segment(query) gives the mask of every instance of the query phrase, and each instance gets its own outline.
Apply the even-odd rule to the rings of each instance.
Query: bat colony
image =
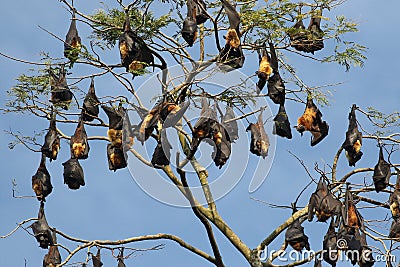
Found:
[[[170,151],[172,147],[167,138],[166,129],[177,125],[182,119],[191,102],[184,101],[187,95],[187,89],[179,96],[178,101],[164,97],[150,111],[143,107],[134,106],[141,119],[138,125],[132,125],[129,119],[127,110],[121,104],[117,107],[100,102],[96,94],[93,76],[89,88],[83,101],[81,111],[74,134],[70,138],[70,158],[62,164],[64,168],[63,176],[68,188],[75,190],[85,185],[83,169],[79,161],[89,158],[90,145],[84,125],[99,119],[100,106],[108,118],[108,143],[106,149],[109,170],[114,171],[127,167],[128,153],[134,143],[134,137],[143,144],[151,137],[157,141],[150,162],[154,168],[163,168],[170,164]],[[374,262],[371,253],[363,253],[363,258],[352,257],[352,251],[365,252],[371,251],[366,242],[363,219],[358,211],[350,189],[346,190],[344,203],[340,202],[332,192],[325,178],[321,176],[315,192],[311,195],[308,205],[308,221],[312,221],[315,214],[318,222],[326,222],[331,219],[328,230],[323,240],[323,250],[333,253],[325,253],[322,259],[334,267],[339,257],[338,250],[343,250],[350,259],[353,265],[357,263],[362,267],[372,266]],[[50,267],[61,263],[61,257],[58,249],[55,232],[48,225],[44,212],[44,203],[53,189],[46,165],[46,157],[51,161],[56,160],[60,149],[60,133],[57,128],[57,107],[68,110],[74,96],[68,86],[64,64],[57,68],[48,70],[51,90],[50,101],[54,107],[48,117],[50,124],[41,149],[42,157],[37,171],[32,177],[32,188],[37,198],[41,202],[37,221],[31,225],[33,233],[41,248],[49,249],[43,260],[43,266]],[[235,104],[228,103],[225,114],[219,120],[215,108],[217,101],[212,108],[207,98],[203,97],[201,101],[202,107],[200,116],[193,128],[192,137],[187,159],[193,159],[200,144],[203,140],[213,146],[214,150],[211,156],[216,166],[221,169],[230,159],[232,143],[239,138],[237,121],[234,111]],[[280,75],[276,49],[273,43],[269,42],[268,47],[264,44],[258,47],[259,68],[256,72],[257,78],[256,91],[259,95],[267,84],[267,95],[275,105],[279,105],[279,110],[273,121],[273,134],[292,140],[291,127],[285,107],[286,90],[284,81]],[[147,67],[154,66],[154,56],[160,58],[131,27],[130,22],[129,9],[126,14],[123,30],[118,40],[121,64],[126,70],[136,76]],[[241,18],[235,7],[227,0],[220,0],[229,22],[225,38],[226,44],[217,54],[216,61],[219,67],[225,71],[242,68],[245,58],[242,48],[240,24]],[[322,9],[313,11],[308,28],[304,26],[301,18],[289,30],[290,46],[299,51],[313,53],[324,48],[323,32],[320,28]],[[328,135],[329,125],[322,118],[322,114],[309,93],[306,103],[305,111],[298,119],[295,128],[302,136],[305,131],[311,132],[311,146],[317,145]],[[195,44],[198,33],[198,25],[205,23],[210,17],[204,0],[186,0],[187,15],[183,22],[181,35],[190,48]],[[362,157],[362,134],[358,129],[356,114],[357,107],[354,103],[348,116],[349,124],[342,147],[345,151],[349,166],[354,166]],[[245,131],[250,131],[251,137],[249,149],[252,154],[263,158],[267,157],[270,144],[265,128],[261,110],[256,123],[250,123]],[[71,22],[64,44],[64,56],[70,61],[70,68],[78,60],[82,45],[76,26],[76,15],[73,9]],[[297,251],[310,250],[308,239],[301,224],[303,220],[297,219],[288,228],[285,234],[285,244]],[[385,161],[382,146],[380,146],[378,162],[374,168],[373,181],[377,193],[388,188],[392,165]],[[389,238],[400,238],[400,170],[398,170],[397,184],[389,199],[390,208],[393,219],[389,234]],[[96,267],[102,267],[99,248],[96,255],[92,254],[92,264]],[[125,266],[124,262],[123,249],[117,258],[119,267]],[[338,239],[347,240],[347,247],[338,247]],[[316,258],[315,266],[321,266],[321,259]],[[293,213],[297,212],[294,206]]]

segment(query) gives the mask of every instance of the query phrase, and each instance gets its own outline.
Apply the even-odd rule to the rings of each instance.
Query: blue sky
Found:
[[[347,40],[354,40],[368,47],[367,60],[363,68],[355,68],[347,73],[336,64],[305,63],[304,58],[290,57],[291,62],[297,67],[302,78],[310,85],[344,82],[341,86],[335,86],[330,106],[322,108],[323,117],[330,125],[330,132],[327,138],[316,147],[310,148],[307,132],[302,138],[294,130],[292,141],[278,139],[272,167],[264,184],[253,194],[248,193],[249,177],[244,177],[231,192],[217,202],[218,209],[222,217],[248,246],[254,247],[290,215],[290,210],[271,209],[250,199],[252,197],[276,204],[289,205],[308,181],[307,175],[295,159],[288,154],[287,149],[302,157],[311,169],[316,161],[321,165],[332,162],[334,154],[342,143],[347,126],[347,115],[353,102],[363,108],[372,106],[385,112],[399,111],[400,96],[398,82],[398,64],[400,57],[397,47],[398,12],[400,1],[388,0],[383,5],[371,0],[348,0],[343,6],[334,10],[331,14],[344,14],[360,23],[360,32],[347,36]],[[81,162],[85,172],[86,186],[76,191],[71,191],[63,184],[61,163],[68,159],[68,144],[64,140],[58,160],[48,165],[54,188],[46,204],[46,214],[49,224],[71,235],[85,239],[121,239],[134,236],[159,233],[171,233],[204,250],[211,253],[203,228],[190,209],[169,206],[155,200],[143,192],[134,181],[127,169],[113,173],[108,171],[104,142],[91,141],[91,153],[88,160]],[[59,1],[29,1],[16,0],[3,3],[0,12],[0,29],[2,36],[0,52],[31,61],[39,61],[41,51],[49,51],[53,56],[62,55],[62,44],[37,27],[39,25],[60,36],[64,36],[68,28],[70,16]],[[11,180],[16,179],[18,195],[32,195],[31,176],[36,172],[40,157],[21,146],[9,151],[8,144],[14,139],[0,131],[0,160],[3,170],[0,180],[0,211],[3,215],[0,227],[0,235],[7,234],[19,221],[36,216],[39,205],[35,199],[12,199]],[[162,265],[179,267],[191,264],[198,266],[211,266],[208,262],[168,241],[150,241],[131,245],[137,248],[146,248],[162,243],[167,244],[163,250],[142,253],[125,261],[128,266],[149,266]],[[28,267],[40,265],[46,251],[39,248],[35,239],[21,229],[9,238],[0,241],[0,261],[2,266],[24,266],[24,258]],[[18,131],[29,134],[48,128],[48,122],[29,116],[7,114],[0,117],[0,129]],[[29,66],[0,57],[1,68],[0,95],[0,106],[7,101],[6,91],[15,84],[14,79],[27,70]],[[219,232],[215,232],[226,266],[246,266],[245,261]],[[306,221],[303,225],[311,241],[311,247],[316,250],[320,248],[328,225]],[[365,140],[363,159],[357,167],[370,167],[376,163],[378,154],[375,141]],[[292,126],[304,109],[303,105],[288,103],[287,110]],[[99,79],[96,83],[96,88],[101,95],[117,90],[108,79]],[[87,13],[98,7],[97,1],[75,1],[78,8]],[[153,170],[143,167],[134,170],[135,174],[142,177],[157,175]],[[244,74],[252,74],[254,69],[245,67],[257,63],[255,57],[248,56],[243,70]],[[363,209],[364,218],[383,218],[385,213]],[[339,163],[339,174],[351,171],[342,157]],[[103,258],[106,267],[118,263],[106,252]],[[315,187],[311,186],[301,198],[300,205],[304,205]],[[107,53],[116,63],[119,59],[118,50],[114,49]],[[89,31],[81,23],[78,28],[83,38]],[[283,234],[272,245],[270,249],[278,248],[283,240]],[[88,81],[78,84],[79,88],[86,91],[89,85]],[[371,130],[365,119],[359,116],[361,123]],[[135,86],[139,86],[145,79],[135,79]],[[209,166],[212,174],[219,175],[214,166]],[[98,134],[97,130],[87,129],[89,135]],[[72,244],[59,237],[60,241],[73,248]],[[364,177],[360,176],[353,181],[361,183]],[[234,172],[242,167],[230,165]],[[82,260],[85,256],[81,254],[76,260]],[[272,112],[276,113],[276,107],[271,105]],[[327,43],[327,49],[332,49],[332,44]],[[389,196],[377,196],[384,200]],[[341,262],[340,267],[349,265]],[[375,266],[383,266],[382,262]],[[246,138],[243,131],[242,138]]]

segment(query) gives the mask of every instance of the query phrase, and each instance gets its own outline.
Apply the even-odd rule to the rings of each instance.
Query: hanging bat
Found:
[[[51,245],[55,244],[53,240],[52,232],[47,222],[44,212],[44,202],[41,202],[40,207],[38,214],[38,220],[31,225],[32,231],[33,229],[33,234],[35,237],[41,248],[47,249],[49,245]]]
[[[195,0],[196,8],[196,21],[197,25],[198,25],[202,24],[207,21],[208,17],[208,16],[206,13],[206,5],[204,1],[202,0]]]
[[[360,239],[362,247],[362,252],[361,250],[360,256],[361,256],[358,262],[359,266],[362,267],[371,267],[374,265],[375,261],[371,250],[368,246],[366,241],[366,237],[364,233],[362,233]]]
[[[299,133],[303,134],[304,131],[308,131],[311,132],[312,136],[311,142],[311,146],[314,146],[324,139],[328,134],[329,126],[326,121],[322,121],[322,114],[317,107],[313,102],[312,98],[309,95],[307,98],[306,108],[302,116],[298,118],[296,129]]]
[[[38,169],[36,173],[32,178],[32,188],[36,195],[38,200],[41,201],[45,201],[45,199],[52,191],[53,187],[51,183],[50,176],[50,175],[46,167],[46,158],[44,154],[42,154],[41,161]]]
[[[224,164],[225,166],[225,164],[229,158],[231,153],[231,142],[230,137],[227,131],[220,123],[217,122],[213,124],[212,125],[211,129],[212,133],[212,138],[214,149],[212,156],[212,157],[214,161],[215,165],[221,169]]]
[[[71,68],[75,62],[78,58],[79,53],[81,48],[81,39],[78,34],[78,32],[76,26],[75,10],[73,10],[72,17],[69,29],[67,34],[66,37],[64,45],[64,56],[69,59],[71,63]]]
[[[70,143],[71,156],[72,158],[81,159],[87,159],[90,148],[88,143],[87,136],[82,118],[80,118],[76,129],[74,135],[71,136]]]
[[[54,245],[50,245],[48,253],[44,256],[43,263],[43,267],[55,267],[59,264],[61,263],[61,257],[58,248],[58,246]],[[55,244],[57,243],[56,238],[55,232],[52,232],[53,243]]]
[[[397,219],[393,219],[393,220],[388,237],[391,238],[400,238],[400,218],[395,218]]]
[[[187,16],[184,21],[183,24],[181,32],[183,39],[187,42],[190,47],[192,47],[194,43],[197,38],[198,32],[198,26],[196,18],[197,10],[197,6],[193,0],[187,0]]]
[[[247,127],[246,131],[250,131],[251,133],[250,152],[258,156],[262,156],[264,159],[268,154],[268,150],[270,145],[268,136],[265,131],[262,116],[262,112],[261,112],[258,118],[258,120],[256,124],[252,123]]]
[[[163,104],[162,105],[160,111],[160,117],[163,122],[162,127],[165,128],[171,127],[175,126],[177,122],[181,119],[188,108],[190,103],[189,101],[185,102],[181,106],[171,102],[167,102]]]
[[[322,12],[322,10],[316,10],[314,14],[312,16],[310,20],[310,23],[307,29],[310,33],[308,36],[308,41],[309,45],[306,46],[307,48],[305,52],[308,52],[314,54],[314,52],[323,49],[324,47],[323,39],[322,39],[324,34],[320,27]]]
[[[391,173],[390,168],[390,164],[384,160],[382,146],[380,146],[379,159],[374,169],[373,180],[375,187],[376,192],[378,193],[383,190],[388,186]]]
[[[222,125],[226,130],[227,131],[229,136],[229,140],[231,140],[231,142],[235,142],[239,137],[238,134],[238,125],[236,120],[232,121],[226,123],[226,121],[230,120],[235,118],[234,112],[232,107],[231,105],[227,105],[226,107],[226,111],[223,117],[222,118]]]
[[[341,250],[345,251],[345,252],[347,256],[350,260],[353,265],[355,265],[359,259],[359,255],[362,250],[362,247],[358,230],[357,230],[353,233],[349,233],[349,228],[343,223],[342,223],[339,228],[338,237],[338,248]]]
[[[272,101],[276,104],[284,105],[285,101],[285,94],[286,96],[285,86],[283,81],[279,73],[278,60],[275,49],[274,45],[270,42],[269,44],[271,56],[271,64],[270,64],[273,71],[273,76],[269,77],[267,85],[268,91],[268,95]]]
[[[160,110],[162,106],[162,104],[156,104],[154,108],[148,112],[144,119],[142,121],[139,126],[139,135],[138,133],[137,138],[142,144],[150,137],[153,132],[158,126],[158,125],[160,118]]]
[[[126,265],[124,263],[123,248],[122,248],[119,255],[118,256],[117,261],[118,259],[118,267],[126,267]]]
[[[55,75],[55,74],[51,68],[49,71],[50,79],[51,93],[50,102],[54,104],[54,105],[58,105],[62,107],[63,109],[67,110],[69,109],[69,105],[72,99],[73,95],[69,88],[67,84],[66,77],[66,73],[64,69],[64,65],[61,65],[61,67],[59,71],[59,76]]]
[[[51,115],[50,124],[48,131],[45,136],[45,141],[41,148],[41,152],[52,161],[52,160],[56,160],[60,147],[60,138],[57,131],[56,124],[56,114],[54,111]]]
[[[358,109],[354,103],[352,106],[351,112],[349,114],[349,118],[348,116],[349,122],[348,130],[346,133],[346,138],[343,144],[342,143],[342,148],[345,149],[346,153],[346,158],[348,159],[349,165],[350,166],[355,166],[355,163],[360,160],[363,154],[361,151],[362,141],[362,134],[363,133],[359,132],[356,118],[355,110]]]
[[[257,81],[256,86],[257,94],[261,92],[270,76],[271,75],[273,70],[271,66],[270,65],[270,57],[264,45],[263,48],[258,50],[259,64],[259,68],[257,72],[256,70],[256,74],[258,77],[258,83]]]
[[[400,170],[398,170],[397,173],[397,178],[396,182],[395,189],[391,194],[389,200],[390,209],[392,214],[393,219],[400,218]]]
[[[153,166],[153,167],[162,169],[165,165],[166,166],[170,164],[170,149],[172,149],[172,147],[169,142],[167,138],[166,131],[167,130],[163,129],[161,131],[161,137],[158,141],[157,145],[152,156],[151,162]]]
[[[288,33],[290,40],[290,45],[294,48],[299,51],[305,51],[305,46],[308,38],[307,36],[307,32],[303,23],[302,19],[299,19],[294,26],[292,26]]]
[[[220,52],[217,58],[220,68],[225,71],[229,71],[235,69],[241,68],[243,66],[245,58],[241,47],[241,43],[240,39],[241,35],[239,27],[240,23],[240,18],[239,14],[229,1],[230,0],[221,0],[223,6],[228,17],[229,23],[230,25],[227,33],[225,37],[226,43],[224,47]]]
[[[292,136],[290,124],[285,108],[283,104],[281,104],[279,108],[278,114],[276,115],[274,119],[273,134],[290,139],[292,138]]]
[[[103,262],[102,264],[101,259],[100,249],[98,247],[97,253],[96,255],[92,254],[92,261],[93,267],[99,267],[103,266]]]
[[[322,267],[322,262],[319,258],[319,256],[316,256],[315,258],[314,267]]]
[[[83,102],[82,112],[81,116],[83,120],[88,122],[92,121],[96,118],[98,117],[99,111],[99,107],[100,103],[96,95],[95,91],[94,82],[94,78],[92,77],[91,83],[88,91]]]
[[[323,256],[323,260],[330,264],[330,265],[334,267],[339,258],[338,244],[338,238],[334,225],[333,220],[331,220],[331,222],[327,232],[323,240],[323,252],[324,250]]]
[[[84,186],[85,184],[84,177],[84,173],[82,168],[77,158],[72,158],[67,161],[61,164],[64,166],[63,178],[64,176],[64,184],[67,184],[69,188],[75,190],[80,188],[80,186]]]
[[[305,248],[310,251],[310,246],[308,241],[308,237],[305,235],[304,231],[304,227],[302,227],[300,221],[297,219],[289,226],[285,234],[285,242],[290,245],[293,249],[300,252],[301,251]]]
[[[124,28],[124,32],[120,35],[119,40],[119,48],[121,60],[122,65],[124,66],[127,72],[133,72],[133,75],[136,76],[138,70],[142,70],[146,67],[154,64],[154,57],[152,52],[146,44],[141,37],[137,36],[132,30],[130,25],[129,12],[126,12],[126,17],[123,28]]]
[[[113,170],[114,172],[119,169],[125,168],[127,166],[127,162],[126,161],[127,155],[120,146],[115,146],[110,143],[107,146],[107,154],[109,170]]]
[[[358,229],[362,228],[363,219],[361,215],[358,211],[355,205],[352,194],[347,183],[347,187],[345,197],[345,202],[343,207],[342,208],[342,212],[343,224],[346,228],[348,233],[353,234]]]
[[[311,221],[313,220],[314,214],[317,216],[317,220],[321,222],[325,222],[331,217],[337,215],[336,226],[338,222],[338,217],[341,213],[341,202],[335,198],[329,190],[328,187],[322,176],[318,183],[316,191],[311,195],[308,206],[308,220]]]
[[[118,147],[122,145],[122,138],[123,118],[124,114],[122,108],[122,107],[117,108],[105,106],[101,106],[107,115],[109,120],[109,128],[107,132],[108,137],[113,145]]]

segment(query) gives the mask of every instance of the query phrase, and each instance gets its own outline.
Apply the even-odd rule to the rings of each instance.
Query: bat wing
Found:
[[[50,175],[46,167],[46,158],[42,153],[42,158],[38,169],[34,176],[32,176],[32,188],[36,195],[39,201],[45,201],[45,199],[52,191],[53,187],[51,183],[51,180]]]
[[[72,158],[67,161],[63,163],[64,169],[64,174],[63,172],[64,180],[64,184],[67,184],[69,188],[75,190],[80,188],[80,186],[84,186],[85,184],[84,177],[84,173],[82,168],[80,164],[79,163],[78,159],[74,158]]]
[[[190,103],[191,102],[187,101],[181,106],[174,104],[170,107],[166,107],[162,110],[160,115],[164,122],[163,124],[163,128],[166,128],[175,126],[177,122],[181,119],[188,108]]]
[[[290,245],[297,251],[302,251],[305,246],[308,251],[310,248],[308,240],[308,237],[305,235],[304,230],[299,221],[300,220],[295,220],[288,228],[285,234],[285,241]]]
[[[93,267],[99,267],[103,266],[103,262],[102,264],[101,259],[100,248],[99,250],[98,248],[97,253],[96,255],[92,254],[92,261]]]
[[[239,138],[238,133],[238,125],[236,120],[226,123],[224,122],[235,118],[234,112],[232,107],[229,105],[227,105],[226,108],[226,112],[222,119],[223,124],[222,122],[223,127],[227,130],[229,137],[229,139],[233,142]]]
[[[115,108],[102,105],[102,108],[106,114],[109,120],[109,129],[122,130],[122,122],[123,118],[122,118],[121,114],[119,114]]]
[[[41,202],[39,211],[38,216],[38,220],[31,225],[32,230],[35,237],[38,242],[39,242],[39,247],[47,249],[49,245],[53,245],[54,244],[53,237],[51,230],[47,222],[44,211],[44,204],[45,203]]]
[[[388,237],[391,238],[400,238],[400,219],[398,218],[396,219],[394,219],[391,225],[390,231]]]
[[[292,138],[292,136],[290,124],[284,105],[280,105],[280,107],[278,113],[275,117],[274,119],[273,134],[290,139]]]
[[[203,23],[207,21],[208,17],[205,11],[206,9],[206,5],[204,1],[202,0],[196,0],[196,17],[195,15],[197,25],[203,24]]]
[[[270,64],[272,68],[275,73],[279,71],[278,64],[278,59],[276,53],[275,48],[272,42],[269,42],[270,52],[271,56],[270,60]]]
[[[332,220],[327,233],[324,237],[323,244],[323,249],[326,253],[323,253],[323,257],[324,261],[325,261],[333,266],[336,266],[336,261],[337,263],[339,256],[338,251],[337,240],[338,242],[338,237],[332,222]]]
[[[83,120],[81,119],[78,124],[77,127],[73,136],[71,136],[70,145],[71,153],[71,157],[79,159],[86,159],[88,158],[88,154],[90,149],[89,144],[87,139],[87,135],[85,130]]]
[[[262,117],[262,112],[261,112],[258,118],[258,120],[257,124],[259,125],[260,133],[260,143],[258,146],[260,147],[260,151],[261,151],[260,155],[264,158],[268,155],[268,152],[270,144],[269,139],[264,127],[264,123]]]
[[[267,89],[268,87],[268,95],[272,101],[276,104],[284,105],[285,101],[285,94],[286,96],[285,86],[283,81],[279,73],[275,72],[268,80]]]
[[[94,84],[94,80],[93,77],[88,91],[83,102],[82,113],[82,119],[85,121],[93,121],[97,116],[98,118],[99,111],[99,107],[100,103],[96,95]]]
[[[379,192],[383,190],[388,186],[391,173],[390,168],[390,164],[388,163],[384,160],[382,147],[380,147],[379,158],[379,160],[377,164],[374,169],[373,179],[375,187],[376,192]]]

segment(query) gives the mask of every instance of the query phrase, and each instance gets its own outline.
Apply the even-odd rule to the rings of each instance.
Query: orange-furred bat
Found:
[[[107,132],[107,134],[109,138],[111,143],[115,146],[121,146],[122,144],[122,136],[123,120],[124,112],[121,106],[117,108],[105,106],[101,106],[102,108],[105,112],[108,117],[109,121],[109,128]]]
[[[32,188],[36,195],[38,200],[41,201],[45,201],[45,199],[52,191],[53,187],[51,183],[50,176],[50,175],[46,167],[46,158],[44,154],[42,154],[41,161],[38,169],[34,176],[32,176]]]
[[[278,114],[276,115],[274,119],[273,134],[290,139],[292,138],[292,136],[290,124],[285,108],[283,104],[281,104],[279,108]]]
[[[331,220],[331,222],[327,232],[323,240],[323,250],[324,252],[322,256],[323,256],[323,260],[330,264],[330,265],[334,267],[339,258],[338,243],[338,237],[334,227],[333,220]]]
[[[103,265],[102,261],[101,263],[101,259],[100,248],[99,250],[98,248],[97,253],[96,255],[92,254],[92,261],[93,267],[102,267]]]
[[[345,149],[346,153],[346,157],[348,160],[349,166],[355,166],[355,163],[360,160],[363,154],[361,151],[362,141],[362,134],[363,133],[359,132],[356,118],[355,110],[358,109],[354,103],[352,106],[351,112],[349,114],[349,118],[348,116],[349,122],[348,130],[346,133],[346,138],[343,144],[342,143],[342,148]]]
[[[310,251],[310,246],[309,244],[307,235],[305,235],[304,231],[304,227],[302,227],[300,222],[297,218],[287,229],[285,235],[285,240],[286,244],[289,244],[293,249],[297,251],[301,251],[305,248]],[[294,207],[293,212],[294,213],[297,211]]]
[[[43,267],[55,267],[59,264],[61,263],[61,256],[58,249],[58,246],[54,245],[50,245],[48,253],[44,256],[43,263]],[[56,238],[55,232],[52,232],[53,243],[55,244],[57,243]]]
[[[221,0],[223,6],[228,17],[229,22],[230,26],[225,37],[226,43],[223,49],[219,53],[217,60],[221,69],[225,71],[229,71],[235,69],[241,68],[243,66],[245,58],[242,50],[240,38],[241,37],[240,28],[240,15],[228,0]]]
[[[311,146],[314,146],[324,139],[328,134],[329,126],[326,121],[322,121],[322,114],[317,107],[313,102],[312,97],[308,96],[305,110],[302,116],[298,118],[297,126],[295,126],[296,130],[302,134],[305,130],[311,132],[312,136],[311,142]]]
[[[74,63],[78,58],[81,47],[81,39],[78,34],[78,32],[76,26],[75,10],[73,10],[72,17],[69,29],[67,34],[66,37],[64,45],[64,56],[70,60],[71,64],[72,67]]]
[[[388,186],[391,173],[390,168],[390,164],[384,160],[383,151],[382,146],[380,146],[379,157],[378,163],[376,165],[374,169],[373,178],[373,180],[375,187],[376,192],[379,192],[383,190]]]
[[[40,208],[38,214],[38,220],[31,225],[32,231],[33,229],[33,234],[38,242],[39,242],[39,246],[42,248],[47,249],[49,245],[53,245],[54,243],[53,239],[52,232],[47,222],[44,211],[44,202],[40,202]]]
[[[250,152],[258,156],[262,156],[264,159],[268,154],[269,147],[270,145],[268,135],[266,134],[262,117],[262,112],[261,112],[258,118],[258,120],[256,124],[252,123],[247,127],[246,131],[250,131],[251,133]]]
[[[119,169],[125,168],[127,166],[126,157],[127,159],[127,154],[123,151],[122,146],[114,146],[113,144],[109,143],[107,146],[107,154],[109,170],[113,170],[114,172]]]
[[[149,66],[154,64],[154,57],[152,52],[143,39],[134,33],[130,25],[129,13],[127,10],[126,14],[126,18],[124,24],[124,32],[120,35],[119,40],[119,48],[121,60],[122,65],[124,66],[127,72],[133,72],[145,69],[145,67]],[[134,77],[138,73],[133,73]]]
[[[258,49],[259,63],[259,68],[257,72],[256,70],[256,74],[258,77],[258,81],[256,84],[257,93],[260,93],[264,87],[266,83],[273,71],[273,70],[270,64],[270,57],[264,45],[262,49]]]
[[[396,182],[395,189],[391,194],[389,200],[390,209],[392,214],[392,217],[395,218],[400,218],[400,170],[398,170],[397,173],[397,178]]]
[[[71,136],[70,143],[71,157],[73,158],[82,159],[86,159],[88,158],[88,154],[90,149],[89,144],[87,139],[87,135],[84,127],[84,123],[82,119],[80,118],[76,129],[74,135]]]
[[[239,138],[238,133],[238,125],[236,120],[228,122],[225,121],[227,121],[235,118],[234,112],[232,107],[231,105],[227,105],[226,107],[226,111],[223,117],[222,118],[222,125],[227,131],[229,135],[229,139],[233,142]]]
[[[278,60],[275,49],[274,45],[270,42],[269,44],[271,56],[271,61],[270,65],[271,65],[273,72],[273,76],[269,77],[267,85],[268,91],[268,95],[272,101],[276,104],[278,104],[283,105],[285,102],[285,98],[286,92],[284,83],[279,73]]]
[[[81,116],[84,121],[89,121],[87,122],[93,121],[97,116],[98,118],[99,111],[99,107],[100,103],[96,95],[95,90],[94,83],[94,79],[92,78],[90,86],[88,91],[83,102],[82,112]]]
[[[353,234],[358,229],[362,228],[363,219],[361,215],[358,211],[356,207],[353,199],[352,194],[349,189],[350,188],[347,188],[345,196],[345,203],[343,207],[342,208],[342,212],[343,224],[346,228],[348,233]]]
[[[64,176],[64,184],[67,184],[69,188],[75,190],[80,188],[80,186],[84,186],[85,184],[84,177],[84,173],[82,168],[77,158],[72,158],[67,161],[61,164],[64,166],[63,178]]]
[[[57,131],[56,124],[56,113],[54,112],[51,114],[50,125],[45,137],[45,141],[42,147],[41,148],[41,152],[52,161],[57,159],[57,157],[60,147],[60,138]]]
[[[52,105],[57,105],[62,107],[63,109],[67,110],[69,109],[69,105],[72,99],[73,95],[73,94],[70,90],[67,84],[66,77],[66,73],[64,69],[64,65],[61,65],[58,76],[54,73],[52,69],[49,70],[50,78],[51,93],[50,102],[54,104]]]
[[[322,176],[318,183],[316,191],[311,195],[308,206],[308,221],[312,221],[315,213],[319,222],[326,222],[329,218],[335,215],[337,215],[336,226],[338,222],[338,218],[341,213],[341,202],[335,198],[328,188],[328,186]]]

